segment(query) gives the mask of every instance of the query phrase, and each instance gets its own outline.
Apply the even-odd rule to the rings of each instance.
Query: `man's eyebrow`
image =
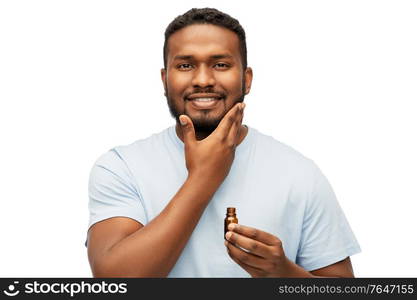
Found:
[[[210,59],[218,59],[229,58],[233,58],[233,56],[228,54],[218,54],[210,56]],[[194,59],[194,56],[192,55],[176,55],[174,58],[174,60],[187,60]]]

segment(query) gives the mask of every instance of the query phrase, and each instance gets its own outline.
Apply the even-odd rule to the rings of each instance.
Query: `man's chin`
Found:
[[[192,119],[195,130],[198,131],[207,132],[211,132],[215,130],[218,126],[220,122],[220,120],[202,120],[196,119],[198,120]]]

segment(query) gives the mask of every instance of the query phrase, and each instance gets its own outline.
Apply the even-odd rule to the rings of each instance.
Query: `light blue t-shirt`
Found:
[[[235,156],[230,172],[209,203],[178,260],[167,277],[250,277],[250,275],[230,258],[224,244],[224,221],[227,207],[235,207],[240,224],[260,229],[276,236],[282,241],[286,256],[292,261],[309,271],[327,266],[359,252],[360,248],[331,187],[327,179],[313,161],[286,145],[248,126],[248,134],[236,149]],[[115,147],[98,158],[91,170],[89,182],[89,227],[95,223],[108,218],[118,216],[128,217],[138,221],[145,226],[162,211],[184,183],[187,177],[184,153],[184,144],[175,133],[175,126],[171,126],[161,132],[127,145]]]

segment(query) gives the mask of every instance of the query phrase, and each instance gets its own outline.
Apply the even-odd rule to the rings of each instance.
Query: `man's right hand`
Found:
[[[211,183],[219,186],[228,174],[234,159],[235,150],[240,138],[240,131],[243,117],[244,103],[236,103],[227,113],[223,118],[216,129],[206,138],[199,141],[196,139],[194,127],[191,119],[185,115],[180,115],[180,121],[186,121],[186,125],[181,125],[185,147],[185,159],[189,177],[192,176],[202,176],[210,180]]]

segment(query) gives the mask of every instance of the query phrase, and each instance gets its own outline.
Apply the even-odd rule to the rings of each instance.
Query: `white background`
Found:
[[[417,216],[417,171],[416,111],[417,89],[417,2],[410,1],[149,1],[145,6],[139,1],[101,1],[0,1],[0,8],[0,237],[0,277],[91,277],[85,243],[88,218],[88,201],[87,190],[89,171],[97,157],[116,145],[127,144],[173,125],[163,94],[160,72],[165,28],[173,18],[193,7],[216,7],[238,19],[247,32],[248,64],[255,70],[252,91],[246,98],[245,123],[294,148],[317,163],[331,183],[361,246],[362,253],[351,257],[357,277],[417,277]]]

